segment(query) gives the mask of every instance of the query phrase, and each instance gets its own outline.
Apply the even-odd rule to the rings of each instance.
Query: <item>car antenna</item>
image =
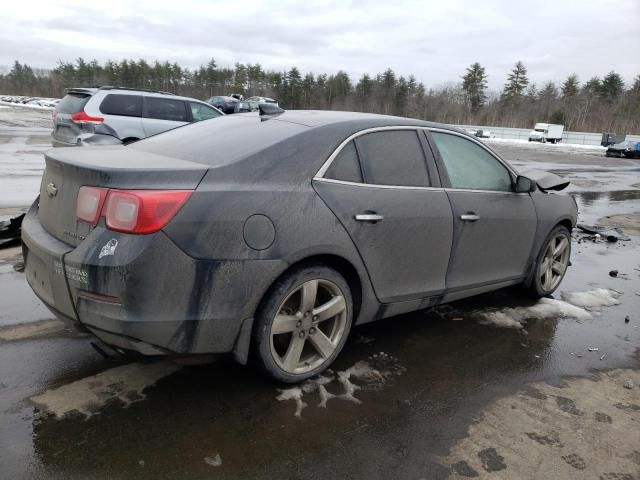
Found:
[[[285,112],[285,110],[276,105],[265,103],[263,104],[259,104],[258,109],[259,107],[259,114],[262,120],[264,121],[281,114]]]

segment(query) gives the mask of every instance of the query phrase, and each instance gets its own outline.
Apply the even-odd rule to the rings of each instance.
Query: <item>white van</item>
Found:
[[[540,123],[536,123],[534,129],[529,134],[528,141],[537,141],[543,143],[549,142],[554,144],[560,142],[562,138],[564,127],[563,125]]]

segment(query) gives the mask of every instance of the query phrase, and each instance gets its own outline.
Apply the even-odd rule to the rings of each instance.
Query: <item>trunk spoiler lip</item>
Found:
[[[527,170],[522,172],[523,175],[534,180],[539,188],[543,191],[553,190],[554,191],[561,191],[568,187],[571,182],[568,180],[550,172],[539,170]]]

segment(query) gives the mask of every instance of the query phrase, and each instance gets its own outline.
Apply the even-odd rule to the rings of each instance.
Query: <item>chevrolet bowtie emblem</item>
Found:
[[[52,182],[47,185],[46,190],[49,197],[53,197],[57,195],[58,190],[54,183],[53,184]]]

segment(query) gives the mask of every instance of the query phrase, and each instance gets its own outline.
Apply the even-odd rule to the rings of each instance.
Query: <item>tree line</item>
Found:
[[[214,59],[196,69],[183,68],[176,63],[139,60],[105,61],[78,59],[74,62],[59,62],[54,69],[35,69],[16,60],[8,73],[0,75],[0,93],[52,97],[62,97],[65,88],[79,86],[112,85],[159,90],[202,99],[234,93],[274,97],[284,109],[325,109],[358,111],[397,115],[454,124],[483,125],[529,128],[536,122],[561,123],[569,130],[599,132],[640,133],[640,74],[627,86],[619,74],[612,71],[600,77],[593,77],[584,82],[574,73],[559,84],[549,80],[541,85],[530,81],[526,66],[519,60],[506,76],[502,91],[488,91],[486,69],[478,63],[471,64],[457,81],[428,88],[413,76],[399,76],[391,68],[375,75],[363,74],[355,83],[344,70],[333,74],[302,73],[296,66],[286,71],[265,70],[260,64],[236,64],[232,67],[219,66]]]

